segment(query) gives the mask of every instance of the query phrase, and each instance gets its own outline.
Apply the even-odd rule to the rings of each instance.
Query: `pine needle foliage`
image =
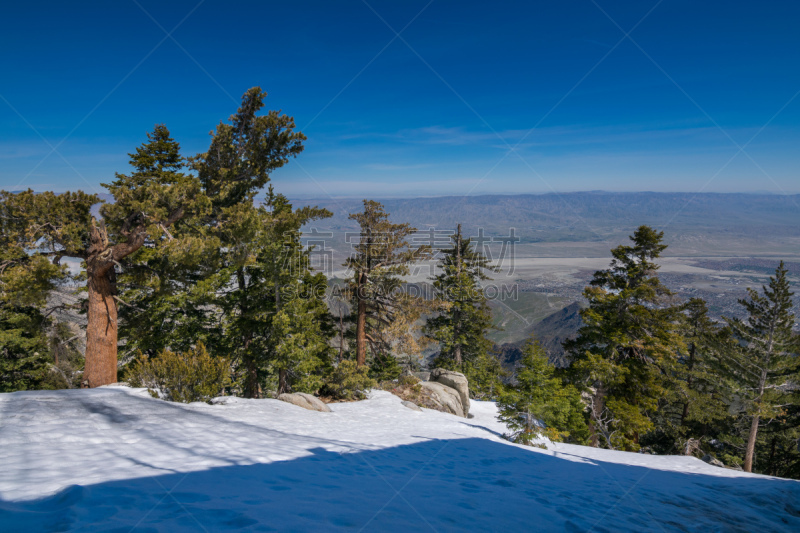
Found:
[[[439,342],[440,350],[436,365],[454,369],[467,375],[470,370],[484,369],[491,364],[486,357],[493,344],[486,338],[486,334],[492,327],[492,315],[480,282],[489,279],[485,272],[495,272],[495,267],[489,263],[488,259],[474,246],[469,238],[462,239],[460,224],[452,238],[453,247],[442,251],[442,257],[438,264],[439,274],[432,278],[437,297],[447,305],[446,310],[428,319],[425,329],[427,335]]]
[[[663,233],[642,225],[631,237],[632,244],[618,246],[611,251],[613,259],[608,269],[596,272],[590,284],[583,292],[590,306],[580,312],[584,323],[577,338],[564,344],[574,361],[570,369],[573,382],[587,392],[590,405],[590,427],[593,433],[592,444],[605,446],[614,449],[639,450],[639,436],[651,430],[660,399],[667,395],[669,374],[676,361],[676,354],[683,349],[683,340],[678,332],[678,308],[670,304],[671,292],[662,284],[657,275],[658,265],[654,262],[667,247],[662,243]]]
[[[352,274],[349,287],[355,324],[356,361],[360,365],[366,364],[368,351],[373,354],[391,351],[392,339],[385,335],[391,327],[408,309],[408,302],[403,299],[402,283],[400,277],[409,273],[409,264],[428,257],[430,252],[430,246],[414,246],[408,239],[417,229],[406,223],[392,223],[382,204],[375,201],[364,199],[362,212],[350,214],[349,218],[359,223],[360,233],[351,255],[344,264]]]
[[[571,385],[564,385],[561,379],[555,375],[556,369],[549,362],[545,350],[535,339],[531,339],[523,349],[523,355],[516,373],[517,385],[507,387],[497,404],[499,413],[498,418],[507,425],[511,432],[505,437],[514,442],[530,445],[544,438],[560,442],[574,432],[578,438],[585,430],[585,424],[582,412],[583,408],[578,390]]]
[[[738,301],[748,312],[747,320],[729,319],[728,323],[742,348],[730,359],[732,373],[736,382],[737,403],[740,407],[739,418],[749,422],[743,467],[745,471],[752,471],[756,445],[760,424],[783,417],[787,414],[786,407],[792,404],[791,397],[795,397],[800,365],[800,345],[797,334],[793,332],[795,317],[791,310],[793,303],[786,269],[782,261],[767,286],[762,286],[762,294],[748,287],[748,298]]]
[[[369,390],[377,386],[377,382],[369,376],[369,368],[365,365],[358,365],[357,361],[346,359],[338,363],[335,368],[328,377],[321,391],[321,395],[330,397],[337,400],[360,400],[365,399]]]

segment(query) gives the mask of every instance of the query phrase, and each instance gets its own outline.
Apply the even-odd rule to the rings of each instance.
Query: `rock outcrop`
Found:
[[[462,417],[466,417],[459,392],[455,389],[441,383],[432,381],[425,381],[420,383],[421,387],[430,394],[430,400],[435,404],[438,410],[456,415]]]
[[[469,412],[470,405],[469,400],[469,391],[468,380],[463,374],[453,371],[438,368],[431,371],[430,377],[430,381],[440,383],[457,391],[460,398],[463,413],[465,417]]]
[[[406,400],[401,402],[402,405],[410,409],[421,412],[422,410],[418,405],[413,402]]]
[[[720,467],[725,467],[724,463],[715,458],[708,454],[701,458],[703,459],[701,460],[713,466]]]
[[[323,402],[318,398],[312,395],[305,393],[284,393],[279,395],[277,399],[301,407],[305,409],[322,412],[331,412],[331,409]]]

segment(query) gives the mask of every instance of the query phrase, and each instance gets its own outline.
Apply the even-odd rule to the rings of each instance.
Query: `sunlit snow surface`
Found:
[[[399,399],[385,392],[374,392],[368,401],[330,405],[334,413],[311,412],[276,400],[229,399],[223,404],[176,404],[153,399],[143,389],[110,388],[0,394],[0,531],[213,531],[239,529],[258,531],[671,531],[800,531],[800,482],[758,476],[710,466],[694,458],[650,456],[567,445],[550,446],[548,451],[516,446],[499,438],[505,428],[496,421],[494,403],[472,401],[470,420],[432,411],[416,412],[402,406]]]

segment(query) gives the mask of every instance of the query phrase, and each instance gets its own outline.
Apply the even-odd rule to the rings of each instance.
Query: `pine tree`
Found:
[[[280,251],[284,245],[280,221],[269,212],[273,207],[254,205],[255,196],[270,180],[271,173],[286,164],[303,150],[304,135],[296,131],[293,119],[276,111],[260,114],[266,95],[260,88],[252,88],[243,95],[241,106],[228,122],[221,122],[213,133],[208,151],[190,159],[189,164],[196,172],[200,189],[207,202],[205,211],[185,224],[177,226],[168,245],[154,248],[127,269],[125,300],[132,305],[125,308],[127,346],[132,350],[146,350],[153,356],[167,348],[177,351],[189,350],[197,341],[203,342],[211,353],[233,354],[244,371],[246,395],[257,396],[265,371],[265,355],[253,343],[256,336],[266,334],[263,315],[274,317],[279,302],[272,277],[281,269],[270,267],[267,263],[281,264],[288,259]],[[270,282],[258,278],[260,270],[269,270]],[[302,271],[295,271],[295,279],[302,278]]]
[[[136,149],[130,156],[134,172],[129,175],[117,174],[115,182],[105,186],[120,200],[102,207],[102,213],[111,234],[122,234],[125,223],[125,213],[129,211],[145,213],[152,209],[153,191],[162,191],[162,211],[176,214],[169,228],[156,225],[137,253],[119,260],[121,267],[115,274],[119,291],[119,335],[125,346],[123,357],[129,360],[139,352],[153,357],[169,348],[181,352],[191,350],[197,342],[206,342],[214,349],[216,344],[205,336],[197,334],[193,321],[210,301],[186,296],[198,292],[203,285],[201,276],[193,275],[195,265],[204,263],[217,247],[217,242],[212,235],[202,231],[202,222],[210,213],[211,202],[201,189],[198,179],[183,173],[188,163],[180,153],[180,145],[170,135],[165,126],[159,124],[148,138],[149,142]]]
[[[71,275],[65,265],[59,265],[49,260],[45,254],[29,254],[25,242],[25,232],[29,230],[29,218],[18,210],[17,198],[0,193],[0,299],[0,392],[70,387],[72,375],[61,377],[59,355],[63,359],[61,366],[69,370],[71,362],[83,357],[75,357],[75,350],[64,345],[71,335],[65,335],[66,326],[54,320],[51,314],[60,304],[53,302],[48,305],[48,300],[55,292],[78,280],[76,275]]]
[[[510,373],[504,369],[495,353],[486,351],[465,363],[463,372],[468,379],[470,396],[476,399],[483,400],[494,400],[503,394],[505,390],[505,380],[510,377]]]
[[[740,344],[742,349],[732,364],[737,383],[737,394],[742,405],[740,417],[749,421],[743,469],[748,472],[752,472],[759,427],[762,422],[783,416],[786,404],[791,404],[793,382],[797,377],[800,348],[797,335],[792,331],[796,318],[791,312],[793,294],[786,276],[787,272],[782,261],[767,286],[762,286],[763,295],[748,287],[748,298],[739,301],[749,314],[747,320],[729,319],[728,322]]]
[[[359,366],[366,364],[368,341],[373,354],[390,350],[391,342],[380,334],[393,323],[400,306],[402,290],[400,276],[408,275],[410,263],[426,258],[431,250],[428,246],[412,247],[407,238],[417,230],[408,224],[395,224],[390,222],[387,214],[380,203],[364,199],[364,212],[352,214],[348,217],[360,225],[360,237],[352,255],[343,264],[352,271],[353,277],[350,286],[356,323],[356,361]]]
[[[553,441],[560,441],[574,433],[577,439],[586,431],[582,413],[583,408],[578,390],[570,385],[564,385],[561,379],[555,376],[555,368],[549,362],[544,349],[536,340],[532,339],[525,345],[516,376],[517,385],[507,388],[497,405],[499,413],[498,418],[510,428],[512,432],[507,436],[512,441],[525,444],[531,444],[537,439],[546,437]]]
[[[493,344],[485,337],[488,330],[492,328],[492,316],[480,282],[489,278],[484,272],[496,270],[486,257],[472,245],[471,239],[462,239],[460,223],[453,238],[453,247],[445,250],[439,264],[441,273],[433,278],[433,284],[437,292],[437,297],[446,303],[449,308],[444,312],[427,320],[425,332],[440,343],[440,354],[435,364],[459,370],[466,374],[468,368],[486,370],[490,365],[486,357]]]
[[[310,375],[316,367],[329,365],[330,351],[327,342],[332,330],[324,298],[328,284],[323,274],[311,274],[308,256],[310,250],[304,250],[300,239],[302,226],[310,221],[331,215],[325,210],[307,207],[295,210],[285,197],[270,188],[265,205],[252,211],[253,219],[234,236],[226,237],[227,243],[239,238],[237,259],[226,270],[233,280],[229,289],[220,302],[223,313],[229,353],[235,354],[244,371],[244,395],[253,398],[260,397],[260,386],[271,371],[277,374],[279,393],[288,392],[296,385],[306,390],[313,388]]]
[[[666,378],[675,363],[676,354],[683,348],[683,342],[677,331],[678,309],[667,304],[671,292],[662,285],[656,274],[659,267],[654,261],[667,246],[662,243],[663,233],[641,225],[631,238],[632,246],[621,245],[612,250],[613,259],[609,269],[596,272],[584,294],[590,305],[580,312],[584,323],[577,338],[564,344],[572,359],[571,373],[573,381],[589,393],[592,444],[597,446],[603,438],[603,444],[610,448],[639,449],[639,436],[653,428],[652,418],[667,390]]]
[[[266,342],[268,370],[278,378],[278,393],[295,391],[310,393],[316,393],[324,383],[326,375],[331,371],[334,351],[329,343],[332,332],[330,317],[324,298],[327,282],[323,274],[314,275],[307,271],[302,278],[281,289],[283,301],[272,322]]]
[[[170,237],[170,227],[188,213],[202,206],[197,179],[179,172],[182,165],[178,145],[170,138],[167,128],[159,124],[148,137],[148,141],[130,156],[134,172],[129,176],[118,174],[112,183],[105,185],[114,197],[114,202],[100,207],[103,220],[97,221],[91,214],[91,206],[100,202],[99,197],[81,192],[58,194],[49,193],[35,194],[30,190],[16,194],[2,193],[2,202],[8,212],[13,212],[17,229],[13,237],[15,245],[25,248],[31,256],[51,258],[57,266],[62,257],[80,258],[86,265],[88,312],[86,357],[83,386],[94,387],[115,382],[117,378],[118,308],[117,269],[122,261],[139,251],[148,242]]]
[[[716,323],[709,317],[706,302],[699,298],[692,298],[680,307],[679,319],[685,350],[678,352],[678,357],[668,375],[667,392],[660,403],[659,412],[653,419],[656,425],[653,431],[644,437],[648,446],[662,454],[693,454],[715,452],[710,442],[719,438],[723,429],[730,421],[728,410],[732,397],[732,383],[726,369],[727,358],[737,348],[729,329],[722,324]]]

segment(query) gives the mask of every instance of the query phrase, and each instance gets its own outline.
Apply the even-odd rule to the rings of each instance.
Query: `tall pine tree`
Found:
[[[367,363],[368,344],[373,355],[389,351],[391,342],[381,334],[394,322],[395,315],[403,310],[402,286],[400,276],[409,274],[409,264],[429,257],[430,246],[413,247],[407,238],[417,230],[406,223],[399,224],[391,223],[382,205],[378,202],[364,199],[362,212],[352,214],[348,217],[360,225],[360,235],[353,252],[343,265],[351,270],[353,277],[349,287],[353,300],[353,313],[356,323],[356,361],[359,366]]]
[[[468,368],[488,370],[489,363],[486,359],[493,344],[485,336],[492,326],[492,316],[480,281],[489,279],[485,272],[495,270],[486,257],[472,245],[471,239],[462,237],[460,223],[456,232],[452,237],[453,247],[443,250],[441,259],[438,265],[440,273],[432,279],[438,298],[446,303],[447,310],[427,320],[425,330],[428,335],[439,342],[441,352],[435,364],[465,372]]]
[[[752,472],[757,440],[760,424],[783,415],[785,406],[792,403],[790,399],[797,381],[800,347],[797,336],[793,331],[795,316],[791,311],[793,303],[786,269],[782,261],[767,286],[762,286],[763,295],[748,287],[748,298],[739,301],[749,314],[747,320],[731,319],[727,321],[741,345],[741,350],[732,362],[737,383],[737,395],[742,406],[740,417],[749,421],[743,467],[746,472]]]
[[[657,278],[658,265],[654,262],[667,247],[662,243],[663,233],[642,225],[631,237],[632,245],[621,245],[612,250],[613,259],[609,268],[595,273],[590,285],[583,293],[590,305],[580,312],[584,323],[576,338],[565,345],[572,358],[571,372],[573,381],[589,393],[592,444],[634,450],[639,448],[638,438],[654,426],[651,418],[658,408],[659,401],[666,393],[666,379],[675,363],[676,355],[684,343],[677,331],[678,309],[669,304],[670,291]]]

